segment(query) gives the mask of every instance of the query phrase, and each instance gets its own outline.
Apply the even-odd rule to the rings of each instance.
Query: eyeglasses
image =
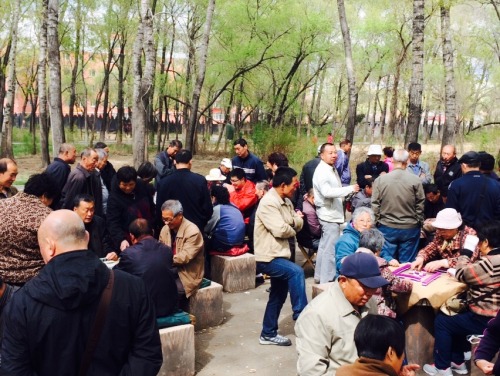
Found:
[[[169,218],[162,217],[163,222],[167,224],[173,221],[180,213],[177,214],[172,217],[167,217]]]
[[[231,181],[230,179],[231,183],[236,183],[240,181],[240,179],[231,179]]]

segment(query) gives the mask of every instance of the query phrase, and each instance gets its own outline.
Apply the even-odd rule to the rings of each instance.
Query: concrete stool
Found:
[[[237,256],[225,256],[217,255],[211,257],[211,276],[214,281],[222,285],[225,292],[232,292],[243,291],[256,288],[255,287],[256,265],[255,256],[252,254],[247,253]]]
[[[331,286],[335,283],[334,282],[330,282],[328,283],[320,284],[316,284],[312,285],[312,298],[314,299],[316,296],[325,291]]]
[[[210,286],[200,289],[193,295],[189,298],[188,309],[189,313],[195,316],[195,330],[199,330],[210,327],[216,326],[222,323],[224,317],[223,306],[223,290],[222,285],[212,281]]]
[[[190,324],[161,329],[159,330],[163,356],[163,364],[157,376],[190,376],[195,375],[195,354],[194,331],[194,326]]]

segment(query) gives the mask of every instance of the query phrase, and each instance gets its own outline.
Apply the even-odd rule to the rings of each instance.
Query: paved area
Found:
[[[241,375],[256,374],[265,376],[286,375],[296,375],[296,369],[297,355],[295,345],[294,325],[289,297],[282,310],[279,322],[279,333],[292,339],[292,346],[286,347],[259,344],[259,339],[264,311],[268,300],[268,294],[265,290],[271,285],[268,279],[264,284],[250,291],[234,293],[223,293],[225,317],[223,323],[219,326],[200,331],[195,334],[196,358],[196,373],[201,376],[218,375]],[[306,265],[306,289],[309,301],[311,297],[313,279],[313,273],[310,267]],[[297,264],[302,265],[302,256],[299,250],[296,251]]]

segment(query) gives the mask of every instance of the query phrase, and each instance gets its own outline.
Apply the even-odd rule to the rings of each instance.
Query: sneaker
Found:
[[[464,360],[466,361],[471,360],[471,351],[467,351],[469,352],[464,352]]]
[[[260,336],[259,344],[264,345],[272,345],[285,346],[289,346],[292,344],[291,340],[286,337],[285,337],[278,334],[274,337]]]
[[[451,369],[452,371],[457,373],[458,374],[462,374],[464,375],[468,373],[468,371],[465,362],[461,363],[462,364],[457,364],[453,362],[451,362]]]
[[[434,365],[435,364],[425,364],[423,368],[423,370],[426,374],[431,375],[436,375],[453,376],[453,374],[450,367],[444,370],[437,369]]]

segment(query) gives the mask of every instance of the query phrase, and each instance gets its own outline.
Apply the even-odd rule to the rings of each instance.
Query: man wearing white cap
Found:
[[[225,178],[224,184],[225,183],[230,185],[231,184],[230,177],[229,175],[232,169],[232,164],[231,159],[227,158],[223,158],[221,162],[220,163],[219,169],[221,173]]]
[[[476,235],[476,231],[473,229],[464,225],[460,214],[454,209],[450,208],[446,208],[437,213],[436,219],[432,222],[432,226],[437,229],[435,237],[426,247],[419,251],[416,259],[412,264],[412,269],[421,269],[425,264],[424,271],[432,272],[440,268],[454,268],[456,264],[457,259],[460,255],[460,250],[464,247],[466,239],[469,235]]]
[[[357,165],[356,169],[357,179],[357,183],[361,189],[364,189],[369,180],[373,181],[381,175],[389,172],[389,166],[385,162],[381,161],[381,157],[383,153],[380,145],[370,145],[367,154],[368,158],[363,162]]]

